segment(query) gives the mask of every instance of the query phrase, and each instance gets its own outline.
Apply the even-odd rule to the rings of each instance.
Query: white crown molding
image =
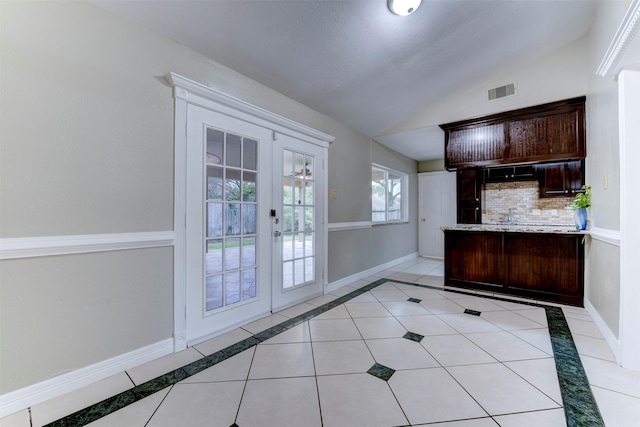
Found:
[[[596,72],[600,76],[614,75],[618,73],[616,66],[633,40],[640,27],[640,0],[633,0],[630,5],[617,31]]]
[[[174,87],[174,97],[178,99],[182,99],[188,102],[198,104],[198,100],[190,95],[195,95],[244,113],[282,128],[287,129],[317,140],[317,141],[309,141],[317,144],[320,140],[326,146],[334,141],[335,137],[322,132],[266,110],[221,92],[215,89],[197,82],[173,73],[169,73],[166,77],[167,81]]]
[[[593,227],[588,230],[588,234],[594,239],[620,247],[620,232],[621,231],[595,227]]]
[[[0,418],[4,417],[27,408],[81,388],[111,376],[167,355],[173,353],[173,339],[167,339],[150,345],[77,370],[72,371],[0,396]]]
[[[328,223],[328,229],[330,232],[351,230],[372,228],[372,221],[362,221],[360,222],[354,222],[332,223]]]
[[[18,238],[8,238],[0,239],[0,259],[11,259],[73,254],[144,248],[168,246],[173,245],[174,237],[174,231],[164,231],[162,232],[124,233],[85,235],[49,236]]]

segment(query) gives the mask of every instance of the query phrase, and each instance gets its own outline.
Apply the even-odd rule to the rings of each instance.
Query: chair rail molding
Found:
[[[123,233],[102,234],[28,237],[18,238],[6,238],[0,239],[0,260],[84,253],[124,250],[168,246],[174,245],[174,231],[160,231],[158,232]]]

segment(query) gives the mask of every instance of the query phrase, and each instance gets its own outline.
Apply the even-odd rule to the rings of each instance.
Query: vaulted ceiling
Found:
[[[525,64],[585,35],[593,19],[597,0],[424,0],[418,10],[410,16],[402,17],[390,13],[385,0],[95,0],[98,5],[178,42],[275,90],[347,125],[416,160],[425,160],[441,157],[442,150],[432,153],[419,149],[420,139],[428,130],[418,130],[380,137],[387,130],[428,108],[445,96],[481,77],[489,76],[501,69]]]

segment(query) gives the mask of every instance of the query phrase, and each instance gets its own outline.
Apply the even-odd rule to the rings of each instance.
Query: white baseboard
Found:
[[[0,396],[0,418],[4,417],[51,399],[76,390],[108,377],[172,353],[174,348],[173,339],[169,338],[151,345],[132,351],[92,365],[72,371]]]
[[[364,278],[395,266],[404,262],[409,261],[418,257],[418,252],[416,252],[394,260],[393,260],[381,265],[375,267],[335,281],[328,284],[326,291],[327,292],[340,288],[348,284]]]
[[[588,299],[584,299],[584,304],[585,308],[590,315],[605,340],[610,348],[615,357],[617,363],[620,364],[620,349],[621,347],[620,342],[613,332],[609,328],[598,312]]]

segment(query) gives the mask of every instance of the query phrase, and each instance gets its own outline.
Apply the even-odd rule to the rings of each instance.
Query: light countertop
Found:
[[[543,233],[566,234],[589,234],[589,230],[577,230],[572,226],[534,225],[528,225],[524,224],[520,225],[504,224],[457,224],[455,225],[438,227],[444,231],[471,231],[494,232],[528,233]]]

